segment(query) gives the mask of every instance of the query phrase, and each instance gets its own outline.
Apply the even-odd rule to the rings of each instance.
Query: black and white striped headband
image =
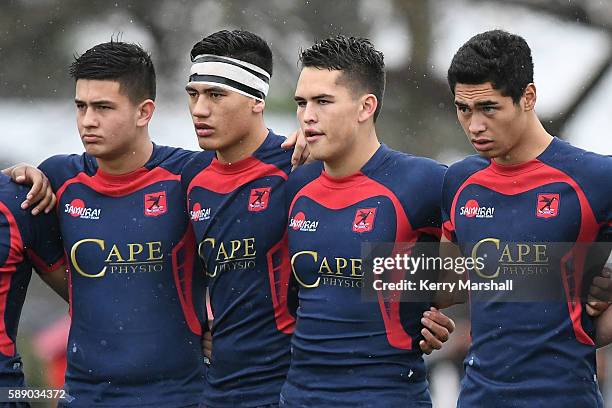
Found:
[[[191,68],[188,86],[190,83],[201,83],[218,86],[258,100],[263,101],[267,95],[269,88],[270,75],[263,69],[253,64],[229,57],[205,54],[199,55],[192,59],[193,64]]]

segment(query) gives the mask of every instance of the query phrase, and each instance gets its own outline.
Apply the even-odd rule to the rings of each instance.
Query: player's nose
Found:
[[[97,127],[99,123],[98,120],[97,116],[95,113],[94,109],[85,109],[85,110],[82,116],[81,121],[82,126],[87,127],[85,128]]]
[[[486,124],[485,120],[478,115],[472,115],[472,116],[469,122],[468,129],[471,134],[476,135],[480,134],[486,130]]]
[[[202,117],[209,117],[211,114],[211,109],[209,104],[207,103],[206,98],[200,96],[197,100],[193,106],[192,113],[193,116]]]
[[[315,123],[317,120],[316,110],[314,104],[312,103],[306,103],[306,104],[303,110],[302,120],[306,123]]]

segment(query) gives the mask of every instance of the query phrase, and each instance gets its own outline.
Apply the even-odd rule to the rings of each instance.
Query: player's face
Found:
[[[117,81],[109,80],[100,80],[78,79],[76,83],[76,91],[75,100],[77,116],[77,125],[81,139],[87,153],[95,157],[108,160],[119,157],[132,149],[138,140],[136,136],[140,125],[140,106],[133,103],[126,94],[120,92],[120,85]]]
[[[259,102],[254,99],[217,86],[197,83],[192,83],[186,87],[189,101],[189,107],[199,144],[202,149],[213,150],[220,152],[228,152],[235,148],[239,147],[243,140],[251,133],[253,126],[253,106]]]
[[[359,99],[354,96],[341,79],[342,71],[307,67],[302,69],[295,92],[295,100],[297,104],[297,117],[308,144],[311,154],[315,159],[330,162],[346,157],[352,149],[358,148],[357,143],[360,104]]]
[[[527,127],[527,116],[521,107],[523,100],[518,105],[514,104],[512,98],[508,96],[503,96],[499,90],[494,89],[490,81],[482,84],[455,84],[455,104],[457,108],[457,117],[465,133],[475,149],[480,155],[490,158],[498,158],[505,160],[512,158],[512,153],[518,149]]]

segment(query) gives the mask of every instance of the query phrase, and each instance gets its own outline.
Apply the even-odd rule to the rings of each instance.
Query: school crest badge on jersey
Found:
[[[373,227],[376,213],[376,208],[363,208],[356,211],[352,226],[352,231],[360,233],[372,231]]]
[[[559,194],[547,193],[539,193],[537,199],[536,216],[540,218],[548,218],[557,217],[559,210]]]
[[[167,202],[166,191],[160,192],[145,194],[144,199],[144,214],[147,216],[153,216],[151,217],[159,216],[167,212]]]
[[[271,191],[271,187],[265,187],[263,188],[253,188],[250,193],[248,205],[248,210],[252,212],[257,212],[265,210],[268,206]]]

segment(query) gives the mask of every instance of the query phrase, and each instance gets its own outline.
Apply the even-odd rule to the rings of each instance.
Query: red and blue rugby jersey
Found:
[[[0,341],[0,387],[24,387],[24,381],[21,369],[21,358],[15,346],[20,316],[33,266],[40,273],[51,272],[64,264],[64,255],[56,219],[53,214],[43,214],[33,217],[28,210],[22,210],[19,205],[25,200],[28,188],[12,183],[8,177],[0,173]]]
[[[67,355],[66,391],[75,399],[69,406],[86,407],[136,406],[143,407],[181,407],[199,402],[204,385],[204,367],[201,346],[201,312],[192,305],[202,305],[203,281],[199,274],[193,274],[196,258],[193,234],[187,217],[185,199],[180,183],[180,172],[195,153],[168,147],[154,146],[152,156],[142,168],[126,175],[108,175],[98,168],[95,158],[86,154],[51,157],[40,166],[51,182],[58,199],[57,211],[65,250],[69,260],[71,323]]]
[[[585,312],[580,296],[591,282],[584,272],[585,252],[573,243],[610,240],[612,228],[612,158],[584,151],[556,138],[536,160],[513,166],[502,166],[480,156],[472,156],[450,167],[445,177],[443,199],[444,232],[448,239],[459,244],[464,254],[486,255],[496,261],[490,270],[469,274],[472,281],[484,282],[493,278],[517,280],[528,297],[529,282],[535,285],[547,276],[552,277],[552,283],[547,285],[548,292],[561,294],[559,302],[543,295],[544,302],[534,298],[508,302],[505,294],[500,292],[497,298],[476,301],[473,292],[470,303],[471,317],[472,345],[465,362],[465,376],[462,383],[459,406],[531,407],[540,406],[579,407],[601,407],[602,403],[595,376],[596,372],[593,324]]]
[[[323,171],[321,162],[306,165],[292,173],[288,183],[288,193],[293,197],[289,212],[288,238],[293,276],[299,285],[297,319],[292,345],[291,366],[281,394],[281,407],[308,406],[396,407],[400,406],[431,407],[425,366],[419,346],[422,313],[430,306],[425,303],[390,301],[369,302],[362,300],[363,275],[371,272],[362,267],[362,244],[368,242],[398,242],[437,241],[440,235],[440,194],[445,167],[432,160],[412,156],[392,150],[382,145],[358,173],[344,178],[332,178]]]
[[[187,193],[191,222],[195,231],[199,254],[204,263],[214,322],[212,328],[213,347],[211,363],[208,368],[204,404],[213,407],[252,407],[278,403],[280,390],[288,370],[290,354],[290,338],[295,320],[287,311],[286,303],[290,269],[285,238],[287,214],[284,189],[290,168],[291,151],[282,151],[280,145],[285,139],[270,131],[262,145],[250,156],[236,163],[228,164],[219,163],[213,152],[202,152],[188,164],[183,174],[183,186]]]

